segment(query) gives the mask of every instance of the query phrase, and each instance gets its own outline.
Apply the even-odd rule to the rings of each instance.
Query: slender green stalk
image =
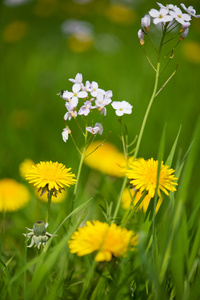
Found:
[[[51,203],[52,197],[52,191],[50,191],[48,197],[48,201],[46,215],[46,224],[50,223],[49,222],[50,214]]]
[[[83,151],[82,151],[80,160],[78,169],[76,179],[77,179],[74,189],[72,200],[71,213],[74,210],[75,200],[77,192],[77,190],[79,182],[81,172],[83,163],[85,157],[85,153],[87,149],[87,133],[88,133],[86,130],[84,137],[85,135],[85,139]]]
[[[142,138],[144,131],[144,130],[147,120],[151,107],[155,98],[155,97],[157,90],[158,82],[160,67],[160,62],[158,61],[156,68],[156,74],[155,79],[153,92],[150,100],[146,111],[145,114],[140,131],[138,138],[134,155],[134,160],[137,157],[138,153]]]

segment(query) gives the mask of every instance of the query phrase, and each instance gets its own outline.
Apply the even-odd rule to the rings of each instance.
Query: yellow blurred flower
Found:
[[[126,160],[124,155],[118,151],[116,147],[108,142],[96,141],[92,143],[91,144],[87,150],[86,155],[84,162],[90,167],[108,175],[116,177],[123,177],[124,175],[122,171],[126,166]],[[100,147],[98,146],[102,143],[103,143]],[[89,155],[87,154],[92,153]]]
[[[41,191],[43,195],[46,191],[48,194],[52,191],[52,195],[57,196],[58,193],[61,193],[65,186],[69,187],[70,185],[74,185],[76,182],[75,175],[70,172],[71,168],[67,168],[62,164],[57,162],[53,162],[49,161],[51,162],[41,162],[37,164],[32,166],[27,172],[25,176],[26,179],[36,187],[38,188],[38,191]]]
[[[21,39],[27,34],[28,28],[28,23],[25,23],[27,22],[17,20],[12,22],[5,28],[3,33],[3,37],[6,42],[15,42]]]
[[[186,42],[183,45],[183,52],[185,56],[188,60],[189,61],[195,63],[200,63],[200,44],[199,42],[191,41],[186,41],[188,42],[184,41]]]
[[[25,178],[26,175],[28,170],[34,165],[36,164],[30,159],[25,159],[19,166],[19,172],[21,177]]]
[[[113,3],[115,4],[111,4],[108,8],[106,14],[109,19],[114,22],[117,23],[128,25],[136,21],[137,17],[135,11],[126,5],[121,3]]]
[[[6,178],[0,180],[0,211],[15,211],[21,208],[27,204],[30,199],[30,195],[28,190],[24,185],[19,183],[13,179]]]
[[[142,193],[133,189],[130,189],[126,188],[123,193],[121,201],[122,203],[122,207],[125,209],[129,209],[130,205],[132,210],[134,207],[142,197]],[[143,210],[145,212],[147,211],[150,201],[152,197],[148,194],[147,194],[141,202],[139,206],[139,209]],[[156,212],[157,212],[162,202],[162,200],[160,197],[159,199],[156,206]],[[131,204],[132,202],[132,206]]]
[[[68,242],[71,253],[77,253],[78,256],[82,256],[98,251],[95,257],[95,261],[110,261],[113,256],[117,257],[125,255],[130,247],[131,248],[137,244],[137,235],[135,235],[133,231],[130,231],[125,228],[122,228],[113,223],[111,225],[97,221],[87,221],[85,227],[79,227],[77,231],[73,233],[70,241]]]
[[[93,41],[94,41],[92,36],[86,33],[75,33],[71,35],[70,35],[67,41],[67,44],[68,46],[73,52],[80,53],[84,52],[91,48],[93,45]]]
[[[153,158],[147,160],[141,159],[136,159],[130,164],[129,168],[126,173],[127,178],[130,179],[130,183],[133,187],[141,192],[147,191],[150,197],[154,197],[157,183],[158,161],[153,160]],[[168,191],[176,191],[175,185],[176,187],[177,183],[175,182],[178,178],[173,175],[174,171],[173,169],[169,169],[169,166],[163,164],[162,161],[160,170],[158,186],[158,196],[161,197],[161,191],[163,191],[166,195],[170,195]]]

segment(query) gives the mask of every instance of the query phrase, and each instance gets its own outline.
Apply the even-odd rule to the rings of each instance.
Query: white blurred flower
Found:
[[[87,100],[84,104],[79,110],[78,114],[81,115],[83,115],[87,116],[89,114],[92,107],[91,104],[91,102]]]
[[[92,134],[93,135],[97,134],[98,133],[101,135],[103,131],[103,127],[100,123],[96,123],[94,127],[88,126],[90,127],[86,127],[86,130]]]
[[[141,20],[141,26],[147,31],[149,31],[149,27],[150,25],[151,19],[149,14],[146,14]]]
[[[131,114],[132,112],[132,105],[127,102],[128,101],[122,100],[124,101],[119,102],[121,101],[113,101],[111,105],[112,105],[112,107],[116,110],[115,112],[117,116],[121,116],[125,114]]]
[[[62,136],[64,142],[66,142],[68,140],[68,136],[71,132],[72,131],[68,128],[70,127],[67,127],[63,129]]]
[[[69,35],[78,33],[82,34],[93,35],[93,25],[91,23],[84,21],[82,21],[74,19],[69,19],[65,21],[64,21],[61,26],[61,29],[64,34],[68,34]]]
[[[153,21],[154,24],[163,23],[169,22],[173,20],[173,17],[167,13],[169,13],[169,10],[166,8],[161,8],[159,11],[155,9],[151,9],[149,12],[149,15],[154,18]]]
[[[200,15],[196,15],[196,10],[192,7],[194,6],[189,6],[188,8],[182,3],[180,4],[183,9],[190,15],[197,18],[200,18]]]
[[[191,16],[185,13],[181,13],[183,12],[179,9],[181,8],[176,7],[174,10],[169,12],[170,14],[178,23],[183,24],[187,23],[191,20]]]

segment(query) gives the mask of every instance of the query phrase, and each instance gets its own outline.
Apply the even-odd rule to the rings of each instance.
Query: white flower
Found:
[[[144,29],[145,28],[146,31],[149,31],[149,27],[150,25],[151,19],[149,14],[146,14],[141,20],[141,25]]]
[[[91,104],[91,102],[87,100],[84,104],[79,110],[78,114],[81,115],[83,115],[87,116],[89,114],[92,107]]]
[[[172,10],[178,6],[172,4],[168,4],[165,6],[158,2],[156,3],[158,4],[160,8],[167,8],[168,10],[171,9]]]
[[[77,73],[77,76],[76,74],[75,79],[70,78],[69,81],[73,82],[73,83],[81,85],[82,83],[83,77],[81,73]]]
[[[185,29],[182,33],[179,39],[181,41],[183,41],[187,36],[189,31],[189,27]]]
[[[63,129],[62,136],[64,142],[66,142],[68,140],[68,136],[71,132],[72,131],[68,128],[70,127],[67,127]]]
[[[80,84],[76,83],[72,86],[72,92],[67,92],[69,91],[64,92],[62,96],[63,99],[67,99],[74,107],[76,107],[78,103],[78,98],[86,98],[88,95],[89,94],[85,91],[81,91],[81,87]]]
[[[77,111],[75,111],[71,110],[73,111],[68,111],[64,116],[64,120],[71,120],[73,116],[75,119],[77,116]]]
[[[98,87],[98,83],[94,81],[92,81],[90,88],[90,92],[93,97],[96,97],[98,92],[101,91],[104,93],[106,92]]]
[[[98,133],[101,135],[103,131],[103,127],[100,123],[96,123],[94,127],[88,126],[90,127],[86,127],[86,130],[92,134],[93,135],[97,134]]]
[[[194,6],[189,6],[188,8],[182,3],[180,4],[183,9],[189,14],[194,17],[199,18],[200,18],[200,15],[196,15],[196,10],[192,7]]]
[[[103,93],[102,91],[98,91],[97,94],[97,96],[95,102],[96,105],[95,108],[98,108],[99,111],[104,114],[105,117],[106,113],[106,109],[105,106],[111,103],[111,99],[110,98],[112,95],[112,91],[109,91],[105,93],[105,92]]]
[[[174,10],[169,12],[172,17],[175,18],[176,21],[181,24],[184,24],[190,21],[191,20],[191,16],[185,13],[182,13],[182,12],[177,6]]]
[[[143,29],[139,29],[138,33],[138,37],[140,41],[140,44],[143,45],[144,45],[144,30]]]
[[[132,105],[130,104],[126,101],[113,101],[111,105],[112,105],[112,107],[116,110],[115,112],[117,116],[121,116],[125,114],[131,114],[132,112]]]
[[[166,8],[161,8],[159,11],[155,9],[151,9],[149,12],[149,15],[154,18],[153,21],[154,24],[157,24],[162,22],[164,23],[169,22],[173,20],[173,17],[167,13],[169,13],[169,10]]]
[[[90,92],[91,88],[91,85],[89,81],[88,82],[87,80],[85,85],[82,84],[82,90],[88,92]]]

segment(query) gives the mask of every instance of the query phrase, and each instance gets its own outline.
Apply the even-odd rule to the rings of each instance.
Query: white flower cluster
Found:
[[[178,5],[169,4],[165,6],[158,2],[157,3],[160,9],[159,10],[155,9],[151,9],[148,14],[145,15],[141,20],[141,27],[143,28],[138,31],[138,37],[140,41],[140,44],[143,45],[144,43],[144,34],[148,32],[149,30],[150,25],[151,21],[151,18],[153,18],[153,22],[155,25],[160,24],[166,25],[166,29],[169,28],[171,29],[174,25],[180,24],[181,25],[181,29],[180,31],[181,35],[180,40],[182,40],[188,35],[191,18],[192,16],[196,18],[200,18],[200,15],[196,15],[196,10],[191,6],[187,7],[182,3],[181,2],[181,6],[185,12],[182,12],[180,8],[176,6]]]
[[[72,91],[62,91],[59,95],[66,101],[65,106],[67,110],[64,116],[64,121],[69,121],[73,118],[75,118],[79,115],[88,116],[92,110],[97,109],[104,116],[106,116],[107,112],[106,106],[111,103],[112,107],[116,110],[116,115],[121,116],[124,114],[131,114],[132,110],[132,105],[125,101],[114,101],[112,102],[111,98],[113,95],[111,90],[107,91],[100,89],[97,82],[93,81],[91,83],[87,80],[85,84],[83,84],[83,78],[82,74],[78,73],[75,77],[75,79],[69,79],[73,84]],[[89,126],[85,129],[93,135],[99,134],[101,135],[103,131],[103,127],[101,123],[96,123],[93,127]],[[71,131],[67,125],[63,130],[62,135],[64,141],[66,142]],[[81,102],[80,99],[84,99]],[[80,106],[80,102],[82,105]]]

